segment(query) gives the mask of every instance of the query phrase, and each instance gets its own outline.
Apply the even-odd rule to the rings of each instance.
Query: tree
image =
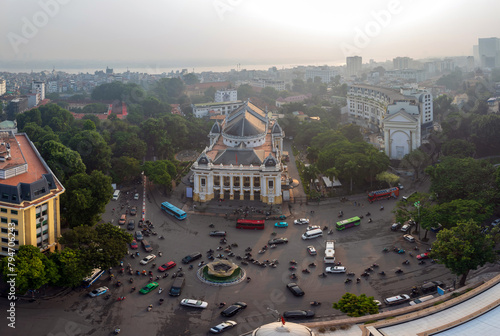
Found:
[[[429,156],[423,151],[419,149],[416,149],[405,155],[401,161],[401,165],[405,167],[410,168],[414,170],[414,173],[415,179],[419,179],[419,173],[429,162]]]
[[[121,183],[125,181],[131,181],[139,177],[142,170],[140,163],[137,159],[129,157],[124,156],[112,159],[112,171],[113,181],[118,182],[116,183]]]
[[[84,173],[86,168],[78,152],[72,150],[61,143],[53,140],[51,140],[44,143],[40,150],[42,156],[51,169],[60,180],[64,182],[70,177],[76,174]]]
[[[242,100],[246,100],[255,95],[255,92],[252,87],[248,84],[241,84],[237,89],[237,93],[238,99]]]
[[[211,86],[204,91],[204,96],[209,99],[207,102],[213,101],[214,100],[216,91],[217,91],[215,87]]]
[[[89,274],[92,269],[92,267],[83,260],[81,250],[74,250],[70,248],[66,248],[62,251],[58,251],[49,255],[50,260],[52,260],[57,267],[60,278],[53,284],[63,287],[75,287],[81,284],[82,280]]]
[[[165,193],[172,189],[172,176],[175,177],[176,173],[175,167],[172,163],[167,160],[159,160],[154,162],[150,161],[145,162],[144,167],[144,173],[154,184],[159,185],[164,187]]]
[[[434,217],[433,208],[434,206],[429,199],[430,195],[427,193],[419,193],[417,192],[412,194],[409,198],[401,200],[397,203],[397,206],[393,212],[396,216],[396,221],[401,222],[412,220],[417,224],[415,231],[418,232],[422,228],[426,231],[423,240],[427,240],[428,230],[438,223]]]
[[[183,76],[183,80],[186,85],[191,85],[199,83],[199,80],[197,76],[193,73],[189,73]]]
[[[113,189],[111,185],[111,178],[96,170],[89,175],[84,173],[72,175],[65,184],[67,191],[63,194],[61,198],[64,217],[71,227],[86,225],[92,226],[101,219],[100,215],[104,212],[105,206],[109,201],[113,193]]]
[[[441,162],[433,166],[427,167],[425,171],[431,178],[431,184],[430,191],[438,195],[438,199],[439,203],[445,203],[457,199],[472,199],[486,204],[496,197],[497,192],[495,188],[494,177],[495,168],[490,163],[485,160],[475,160],[472,158],[462,158],[444,157]]]
[[[494,250],[494,242],[491,235],[481,233],[481,226],[471,220],[457,223],[457,226],[450,229],[442,229],[437,235],[437,239],[432,246],[432,257],[437,259],[439,263],[443,264],[454,274],[461,277],[459,286],[464,286],[469,272],[485,265],[488,262],[493,262],[497,259]]]
[[[455,199],[455,200],[437,205],[433,207],[431,216],[433,217],[435,223],[440,223],[445,228],[452,228],[459,222],[472,220],[477,223],[481,223],[488,219],[493,213],[493,206],[489,204],[485,205],[475,200],[471,200]]]
[[[154,86],[152,89],[152,93],[163,103],[176,103],[177,101],[182,95],[185,88],[184,83],[178,78],[161,78]]]
[[[74,135],[69,142],[69,147],[78,152],[86,166],[88,172],[98,170],[106,172],[110,169],[111,149],[101,135],[101,134],[96,131],[85,130]]]
[[[15,281],[15,285],[17,293],[23,294],[28,290],[34,290],[38,289],[44,285],[50,283],[56,283],[59,278],[56,265],[44,254],[41,253],[39,248],[31,245],[22,245],[14,256],[11,257],[14,259],[9,261],[10,258],[3,258],[2,265],[3,279],[7,280],[11,278],[7,274],[16,274]]]
[[[67,248],[71,248],[81,254],[82,258],[83,267],[92,269],[97,268],[106,269],[113,266],[116,266],[127,253],[127,244],[131,242],[133,238],[132,235],[109,223],[101,223],[94,227],[86,226],[79,226],[63,233],[59,241]]]
[[[451,156],[459,158],[469,157],[473,157],[476,150],[476,146],[472,143],[468,141],[461,139],[452,139],[443,143],[442,147],[442,151],[443,155],[447,156]]]
[[[349,316],[354,317],[358,317],[363,316],[369,314],[377,314],[379,310],[377,304],[374,300],[374,297],[368,297],[364,294],[357,296],[353,294],[346,292],[339,301],[333,304],[333,308],[341,311]]]
[[[389,172],[385,171],[382,172],[376,175],[376,180],[378,181],[387,183],[390,186],[392,186],[399,182],[400,178],[399,176]]]

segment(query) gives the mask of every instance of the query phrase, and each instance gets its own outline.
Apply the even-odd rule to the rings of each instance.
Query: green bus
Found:
[[[340,221],[336,223],[336,229],[339,231],[346,229],[351,227],[360,225],[361,220],[358,216],[354,217]]]

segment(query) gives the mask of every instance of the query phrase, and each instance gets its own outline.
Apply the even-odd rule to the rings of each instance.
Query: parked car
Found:
[[[317,225],[310,225],[312,226],[308,226],[306,229],[306,231],[310,231],[318,229],[321,229],[321,227]]]
[[[283,237],[279,237],[281,238],[275,238],[268,241],[269,246],[270,245],[275,244],[286,244],[288,243],[288,239]]]
[[[174,261],[170,261],[158,267],[158,271],[163,272],[172,268],[176,266],[176,263]]]
[[[134,200],[138,200],[139,198],[139,193],[135,193],[134,198]]]
[[[496,219],[490,224],[494,227],[500,224],[500,219]]]
[[[398,188],[401,190],[405,189],[404,188],[404,186],[400,183],[398,183]]]
[[[430,253],[426,252],[427,253],[423,253],[416,256],[417,259],[420,260],[425,259],[429,259],[430,257]]]
[[[134,230],[135,228],[135,220],[130,220],[127,225],[127,230]]]
[[[233,321],[225,321],[211,328],[210,327],[210,332],[216,334],[221,333],[227,330],[232,328],[237,325],[237,322]]]
[[[436,233],[440,231],[442,229],[442,225],[439,223],[435,226],[431,227],[431,231]]]
[[[409,242],[415,242],[415,238],[411,235],[410,234],[407,234],[403,235],[403,238]]]
[[[151,252],[153,249],[147,240],[142,240],[141,242],[143,247],[146,252]]]
[[[247,304],[244,302],[236,302],[221,312],[220,314],[225,317],[230,317],[235,315],[239,312],[247,307]]]
[[[346,267],[342,266],[335,266],[331,267],[326,267],[325,270],[326,273],[345,273],[346,271]]]
[[[388,305],[395,305],[400,304],[406,302],[410,300],[410,296],[406,294],[401,294],[396,296],[395,296],[384,299],[384,302]]]
[[[398,221],[397,223],[393,223],[391,226],[391,230],[393,231],[397,231],[401,226],[401,225]]]
[[[309,246],[308,245],[307,250],[310,255],[317,255],[317,252],[314,246]]]
[[[226,231],[210,231],[209,235],[212,236],[218,236],[225,237],[226,235]]]
[[[137,249],[138,247],[137,241],[134,239],[130,244],[130,248],[133,249]]]
[[[130,210],[130,214],[131,216],[135,216],[137,213],[137,208],[136,206],[132,206]]]
[[[302,296],[305,294],[303,290],[295,283],[288,283],[286,286],[294,296]]]
[[[309,224],[309,219],[305,218],[300,218],[302,219],[298,219],[294,220],[294,224],[298,225]]]
[[[292,319],[309,318],[314,317],[315,315],[314,311],[310,310],[292,310],[290,311],[286,311],[283,313],[283,317],[288,319]]]
[[[199,252],[196,252],[186,256],[182,259],[182,263],[187,264],[191,262],[201,258],[202,256],[203,255]]]
[[[122,214],[120,217],[119,222],[118,220],[119,225],[124,225],[126,221],[127,217],[126,214]]]
[[[410,302],[409,303],[410,306],[413,306],[420,303],[433,299],[435,297],[432,295],[428,295],[416,299]]]
[[[109,291],[109,288],[105,286],[102,286],[88,293],[89,296],[92,297],[96,297],[106,293]]]
[[[277,222],[273,225],[276,227],[283,228],[284,226],[284,228],[288,227],[288,223],[286,222]]]
[[[192,299],[182,299],[180,303],[181,305],[191,307],[204,309],[207,308],[208,304],[209,303],[200,300]]]
[[[408,224],[404,224],[401,229],[402,232],[406,232],[410,230],[411,225],[407,223]]]
[[[152,261],[157,257],[155,256],[157,255],[151,254],[147,256],[140,261],[140,264],[145,265]]]
[[[156,282],[154,282],[147,284],[147,285],[140,289],[139,293],[144,294],[146,294],[150,292],[159,286],[160,285]]]
[[[137,240],[138,241],[144,240],[143,239],[143,235],[141,231],[137,231],[135,232],[135,236]]]

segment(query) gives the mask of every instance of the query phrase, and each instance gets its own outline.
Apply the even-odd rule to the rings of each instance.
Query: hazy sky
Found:
[[[155,62],[170,63],[187,67],[209,64],[240,64],[273,63],[280,64],[319,63],[334,65],[345,63],[345,56],[361,55],[364,62],[373,59],[383,61],[398,56],[407,56],[415,58],[470,55],[478,37],[500,37],[500,1],[488,0],[359,0],[172,0],[0,0],[0,11],[3,15],[0,21],[0,69],[2,61],[72,60],[137,61],[153,66]]]

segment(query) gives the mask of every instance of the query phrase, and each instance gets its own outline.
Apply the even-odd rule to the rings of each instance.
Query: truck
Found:
[[[396,198],[399,196],[399,188],[397,187],[393,187],[389,188],[375,191],[372,191],[368,193],[368,199],[369,203],[371,203],[377,200],[383,199],[387,199],[391,197]]]
[[[325,250],[324,262],[327,263],[335,263],[335,258],[334,241],[326,241]]]

